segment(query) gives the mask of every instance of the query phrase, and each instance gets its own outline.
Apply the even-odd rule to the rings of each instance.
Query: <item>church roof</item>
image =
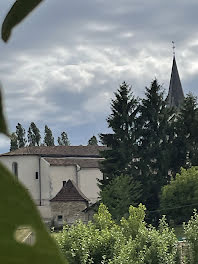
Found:
[[[49,201],[52,202],[61,202],[78,201],[83,201],[88,202],[89,200],[80,190],[72,180],[68,180],[63,186],[61,189],[54,198]]]
[[[91,145],[85,146],[79,145],[81,146],[40,146],[26,147],[22,148],[0,155],[1,156],[11,156],[32,155],[36,155],[44,157],[86,157],[99,158],[100,156],[100,151],[102,151],[106,149],[106,147],[104,146],[95,146]]]
[[[89,158],[85,159],[81,158],[74,159],[72,158],[43,158],[52,166],[65,166],[74,165],[78,165],[82,168],[99,168],[99,165],[100,159]]]
[[[172,69],[170,82],[168,95],[166,101],[168,106],[171,107],[179,107],[179,105],[183,102],[184,98],[184,95],[180,79],[177,67],[175,56],[174,55],[173,60]]]

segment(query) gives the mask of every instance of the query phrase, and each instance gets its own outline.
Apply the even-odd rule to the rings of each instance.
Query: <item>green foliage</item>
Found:
[[[39,130],[34,122],[31,122],[30,126],[28,130],[28,140],[29,146],[37,146],[35,145],[39,146],[40,144],[41,137],[40,132],[40,130]]]
[[[189,168],[189,167],[198,165],[198,116],[197,97],[193,96],[192,94],[188,94],[184,100],[184,101],[177,116],[175,127],[175,138],[173,142],[174,150],[173,155],[173,159],[174,163],[173,165],[174,171],[178,172],[180,169],[180,167]]]
[[[57,138],[59,139],[57,140],[59,145],[62,146],[69,146],[70,145],[70,141],[69,140],[66,132],[62,132],[61,135],[62,136]]]
[[[26,135],[25,130],[19,122],[16,127],[16,131],[17,139],[18,148],[20,148],[25,147],[27,141],[26,139]]]
[[[47,146],[54,146],[54,137],[53,137],[51,129],[46,125],[45,124],[45,129],[44,134],[45,132],[44,139],[44,145]]]
[[[177,174],[175,179],[172,179],[170,183],[162,188],[162,192],[160,202],[160,206],[163,210],[163,214],[167,214],[168,220],[174,220],[175,224],[181,224],[185,221],[188,221],[192,213],[194,208],[198,208],[198,167],[193,167],[189,169],[181,169],[181,174]]]
[[[106,207],[101,203],[98,213],[94,217],[94,222],[89,222],[87,226],[80,221],[71,227],[65,226],[62,232],[53,235],[57,242],[63,253],[67,258],[71,264],[77,263],[112,264],[126,264],[130,263],[137,264],[146,264],[150,263],[155,264],[174,264],[178,263],[177,252],[177,239],[173,232],[168,226],[164,217],[160,222],[160,226],[158,230],[151,226],[147,227],[144,220],[145,212],[145,208],[142,204],[137,208],[131,206],[129,210],[129,216],[127,220],[123,218],[120,225],[116,224],[112,219]]]
[[[17,137],[16,133],[12,133],[10,137],[10,151],[14,151],[14,150],[18,149]]]
[[[131,178],[133,177],[126,175],[122,175],[118,176],[110,182],[110,184],[105,187],[100,193],[101,199],[103,203],[107,206],[113,218],[118,221],[119,220],[124,216],[128,216],[128,209],[130,205],[137,206],[140,200],[142,193],[142,188],[141,183]]]
[[[129,170],[129,163],[132,161],[136,154],[136,145],[135,122],[138,111],[138,100],[134,97],[128,84],[127,85],[124,81],[120,86],[118,90],[115,94],[115,99],[111,103],[111,110],[112,112],[107,119],[108,126],[113,130],[113,134],[100,134],[100,138],[103,145],[105,145],[109,148],[100,154],[106,159],[101,163],[101,169],[104,175],[104,179],[100,181],[101,185],[100,188],[103,189],[113,179],[121,174],[126,175]],[[130,172],[131,174],[131,167]]]
[[[3,23],[1,32],[2,38],[5,42],[7,42],[11,34],[12,29],[24,19],[32,10],[42,2],[42,0],[17,0],[13,5],[7,15]]]
[[[97,136],[93,136],[89,139],[88,144],[89,145],[96,145],[97,146],[98,145],[98,141],[96,137]]]
[[[198,261],[198,215],[196,210],[194,210],[194,214],[193,215],[187,224],[184,223],[183,225],[184,227],[184,231],[186,239],[189,245],[189,246],[186,251],[186,260],[185,264],[196,264]]]
[[[166,106],[165,102],[163,98],[163,93],[161,92],[161,88],[156,79],[151,83],[150,88],[146,88],[145,99],[143,99],[140,108],[140,114],[137,121],[138,125],[139,143],[138,154],[139,160],[136,164],[139,170],[139,178],[143,186],[143,195],[144,199],[143,201],[148,209],[149,210],[156,210],[159,206],[159,194],[162,186],[166,184],[168,180],[168,174],[170,166],[170,126],[168,120],[172,113]]]

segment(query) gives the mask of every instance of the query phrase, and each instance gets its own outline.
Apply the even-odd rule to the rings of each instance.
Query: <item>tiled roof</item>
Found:
[[[26,147],[18,149],[14,151],[10,152],[0,155],[1,156],[11,156],[30,155],[37,155],[45,157],[100,157],[100,153],[99,152],[107,148],[103,146],[94,146],[90,145],[86,146],[80,146],[82,145],[78,146],[49,146],[51,147],[44,146]]]
[[[83,201],[88,202],[89,200],[80,190],[75,184],[72,180],[68,180],[62,188],[53,199],[50,200],[50,202],[60,202],[77,201]]]
[[[100,159],[86,158],[88,159],[77,158],[79,159],[67,158],[43,158],[52,166],[65,166],[74,165],[78,165],[82,168],[99,168],[99,165]]]

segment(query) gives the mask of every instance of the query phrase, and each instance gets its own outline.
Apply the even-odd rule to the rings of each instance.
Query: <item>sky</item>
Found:
[[[5,112],[10,132],[15,132],[18,121],[27,130],[31,122],[35,122],[43,136],[46,123],[52,130],[56,142],[62,131],[66,131],[72,145],[86,145],[91,136],[109,132],[106,119],[110,113],[110,102],[119,86],[124,81],[131,85],[134,95],[143,98],[146,86],[150,85],[151,81],[156,77],[167,95],[168,91],[172,62],[172,41],[175,40],[177,65],[185,95],[189,92],[198,95],[197,87],[198,79],[198,18],[197,14],[198,6],[197,0],[98,0],[74,0],[70,1],[62,0],[46,0],[13,30],[11,38],[7,44],[0,40],[0,82],[3,87],[4,103]],[[14,2],[10,0],[1,0],[0,5],[0,23],[1,25],[8,11]],[[0,154],[9,151],[9,139],[4,136],[0,135]]]

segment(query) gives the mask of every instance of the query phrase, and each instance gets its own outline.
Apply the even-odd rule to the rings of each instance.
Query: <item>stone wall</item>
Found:
[[[87,202],[83,201],[72,201],[68,202],[51,202],[52,221],[53,221],[54,226],[57,227],[63,225],[64,222],[70,225],[74,223],[77,220],[81,220],[85,223],[87,223],[88,219],[88,215],[86,213],[82,212],[86,207],[87,209]],[[62,215],[62,220],[61,218]]]

